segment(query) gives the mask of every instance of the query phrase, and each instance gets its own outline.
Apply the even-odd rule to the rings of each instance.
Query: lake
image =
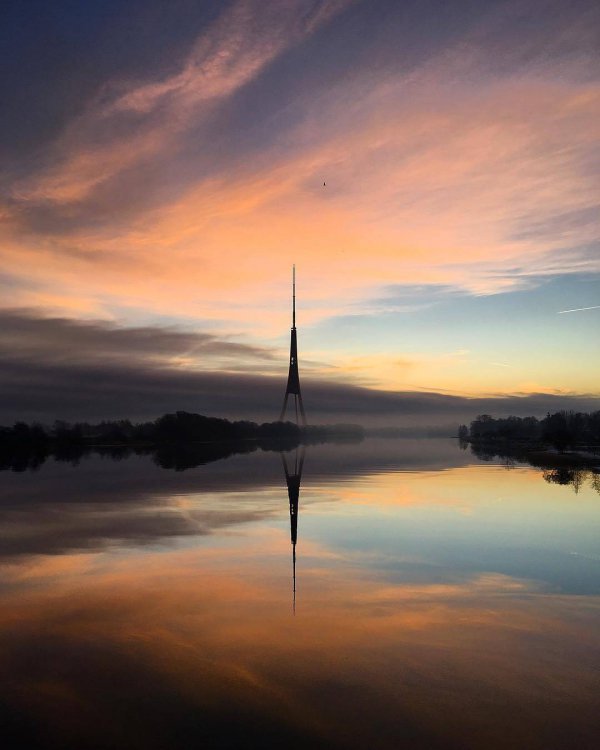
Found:
[[[368,439],[361,443],[315,445],[285,453],[254,451],[179,471],[160,467],[151,457],[134,455],[117,460],[92,454],[73,464],[49,459],[35,471],[0,472],[0,655],[2,737],[4,748],[262,748],[273,745],[291,748],[595,748],[600,746],[600,483],[591,472],[554,473],[516,462],[484,461],[452,440]]]

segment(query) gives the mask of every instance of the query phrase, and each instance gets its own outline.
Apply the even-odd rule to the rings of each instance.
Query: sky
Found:
[[[542,414],[549,408],[597,408],[600,404],[600,182],[600,8],[594,0],[442,1],[436,0],[211,0],[72,0],[8,2],[0,10],[0,92],[3,104],[0,136],[0,420],[115,417],[148,418],[179,408],[232,417],[277,418],[288,366],[291,266],[297,265],[299,361],[308,417],[315,419],[442,422],[472,417],[480,411]]]

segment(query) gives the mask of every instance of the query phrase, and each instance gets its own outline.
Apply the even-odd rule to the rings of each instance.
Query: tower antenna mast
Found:
[[[295,328],[296,326],[295,320],[296,306],[296,295],[295,288],[296,290],[295,281],[295,263],[293,266],[293,310],[292,327]]]

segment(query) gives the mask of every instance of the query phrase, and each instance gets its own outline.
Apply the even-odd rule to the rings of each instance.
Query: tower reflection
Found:
[[[305,456],[305,446],[298,446],[294,451],[292,456],[280,453],[283,465],[288,493],[289,503],[290,525],[290,535],[292,547],[292,571],[293,593],[293,610],[294,616],[296,609],[296,551],[300,487]]]

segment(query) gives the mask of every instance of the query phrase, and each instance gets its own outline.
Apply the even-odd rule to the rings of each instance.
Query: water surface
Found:
[[[563,485],[561,476],[522,464],[485,463],[450,440],[368,440],[361,444],[316,446],[306,449],[298,505],[290,507],[288,488],[296,490],[299,453],[287,453],[288,484],[281,456],[275,452],[253,452],[181,471],[163,469],[147,455],[117,461],[90,455],[76,465],[48,460],[38,471],[0,473],[0,655],[4,747],[111,748],[268,747],[395,748],[596,748],[599,742],[600,592],[600,495],[597,475],[582,470]],[[296,542],[296,588],[293,581],[293,538]]]

